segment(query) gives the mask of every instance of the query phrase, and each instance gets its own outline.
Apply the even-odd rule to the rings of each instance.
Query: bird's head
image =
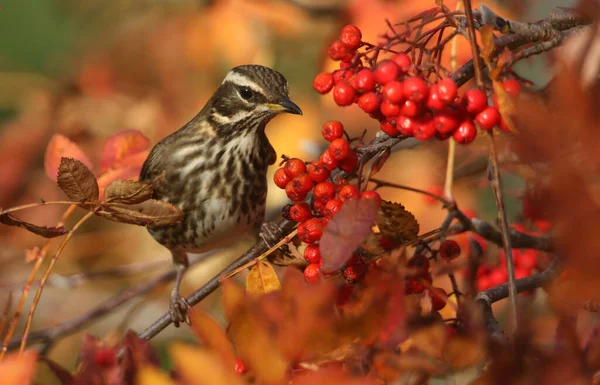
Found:
[[[302,115],[301,109],[293,102],[289,98],[287,81],[282,74],[270,68],[258,65],[241,65],[230,70],[208,104],[210,108],[209,115],[214,123],[229,126],[233,125],[248,126],[262,125],[280,113],[288,113]]]

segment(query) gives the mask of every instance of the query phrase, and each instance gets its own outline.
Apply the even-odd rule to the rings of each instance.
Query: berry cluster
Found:
[[[444,78],[434,83],[427,79],[406,53],[398,53],[390,58],[373,63],[367,59],[365,53],[357,51],[361,47],[369,45],[361,41],[361,32],[356,26],[348,25],[343,28],[339,39],[330,45],[327,55],[333,60],[340,61],[340,68],[332,73],[326,72],[318,73],[313,82],[314,89],[323,95],[333,90],[333,99],[340,106],[358,105],[361,109],[379,122],[381,130],[391,136],[401,135],[426,140],[433,138],[444,140],[452,136],[460,144],[470,144],[477,135],[476,123],[482,130],[491,130],[497,126],[506,131],[510,130],[500,115],[495,97],[493,106],[489,106],[486,94],[478,89],[471,89],[459,98],[456,84],[449,78]],[[502,84],[509,95],[517,95],[520,91],[520,83],[515,80],[507,80]]]
[[[336,169],[340,169],[346,172],[352,172],[358,165],[358,155],[352,148],[346,137],[343,125],[338,121],[329,121],[322,126],[322,135],[330,144],[317,160],[307,164],[303,160],[296,158],[289,158],[284,160],[282,167],[276,170],[274,176],[274,183],[280,188],[285,190],[289,199],[295,203],[284,208],[284,215],[300,224],[298,228],[298,238],[307,245],[304,252],[304,257],[309,264],[304,272],[306,278],[310,283],[319,279],[323,262],[318,243],[323,233],[323,229],[332,216],[342,208],[343,204],[355,198],[364,199],[374,199],[379,205],[380,195],[374,191],[365,191],[361,193],[357,187],[340,178],[333,180],[331,172]],[[348,281],[355,281],[364,275],[361,267],[352,267],[345,275]],[[310,204],[304,201],[312,190],[313,196]],[[347,265],[347,270],[354,265],[351,260]]]

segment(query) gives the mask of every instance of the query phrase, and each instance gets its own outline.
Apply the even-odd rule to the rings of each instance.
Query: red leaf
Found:
[[[331,271],[340,268],[349,259],[356,248],[371,232],[371,228],[377,216],[379,207],[375,201],[370,199],[353,199],[344,205],[340,211],[334,215],[325,228],[323,235],[320,241],[320,248],[324,261],[322,268],[326,271]]]
[[[90,169],[93,168],[92,163],[80,147],[75,143],[65,136],[60,134],[55,134],[51,139],[46,149],[45,158],[45,167],[46,173],[51,180],[57,181],[58,171],[62,157],[66,157],[76,159],[80,161]]]
[[[149,147],[150,143],[149,139],[140,132],[136,130],[124,130],[113,135],[106,141],[102,156],[101,169],[105,170],[133,155],[141,153]]]

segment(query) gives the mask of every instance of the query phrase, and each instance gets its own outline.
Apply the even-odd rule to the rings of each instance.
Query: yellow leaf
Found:
[[[197,348],[181,343],[176,343],[170,346],[170,352],[177,370],[181,377],[187,385],[242,385],[245,383],[232,370],[225,367],[223,362],[218,359],[214,354],[205,349]]]
[[[136,376],[136,385],[177,385],[169,376],[162,372],[157,368],[148,365],[144,365],[137,371]]]
[[[514,116],[516,107],[513,97],[505,90],[501,83],[497,81],[493,81],[493,87],[497,100],[499,110],[502,117],[512,132],[517,132],[515,125],[511,117]]]
[[[493,33],[493,27],[489,25],[486,25],[480,28],[481,42],[482,40],[481,54],[484,59],[489,66],[490,61],[495,49],[494,39],[495,37]]]
[[[204,312],[196,311],[192,310],[190,313],[190,325],[196,336],[204,345],[208,349],[213,351],[220,356],[223,363],[228,367],[233,369],[235,366],[235,355],[230,342],[227,336],[222,328],[214,319]]]
[[[257,297],[263,294],[278,290],[281,288],[280,282],[274,269],[267,261],[258,261],[256,265],[251,269],[247,277],[246,284],[246,292],[253,297]]]

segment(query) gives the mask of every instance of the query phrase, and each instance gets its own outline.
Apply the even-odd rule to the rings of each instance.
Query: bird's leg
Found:
[[[260,233],[259,231],[259,237],[264,241],[266,245],[270,248],[274,245],[279,241],[277,234],[281,231],[279,225],[275,222],[266,222],[261,225]]]
[[[181,282],[184,274],[188,267],[189,263],[187,253],[180,251],[172,251],[172,256],[176,271],[176,275],[175,284],[170,297],[170,312],[171,318],[175,327],[179,327],[180,322],[190,323],[188,313],[190,306],[187,302],[184,297],[181,296],[180,291]]]

